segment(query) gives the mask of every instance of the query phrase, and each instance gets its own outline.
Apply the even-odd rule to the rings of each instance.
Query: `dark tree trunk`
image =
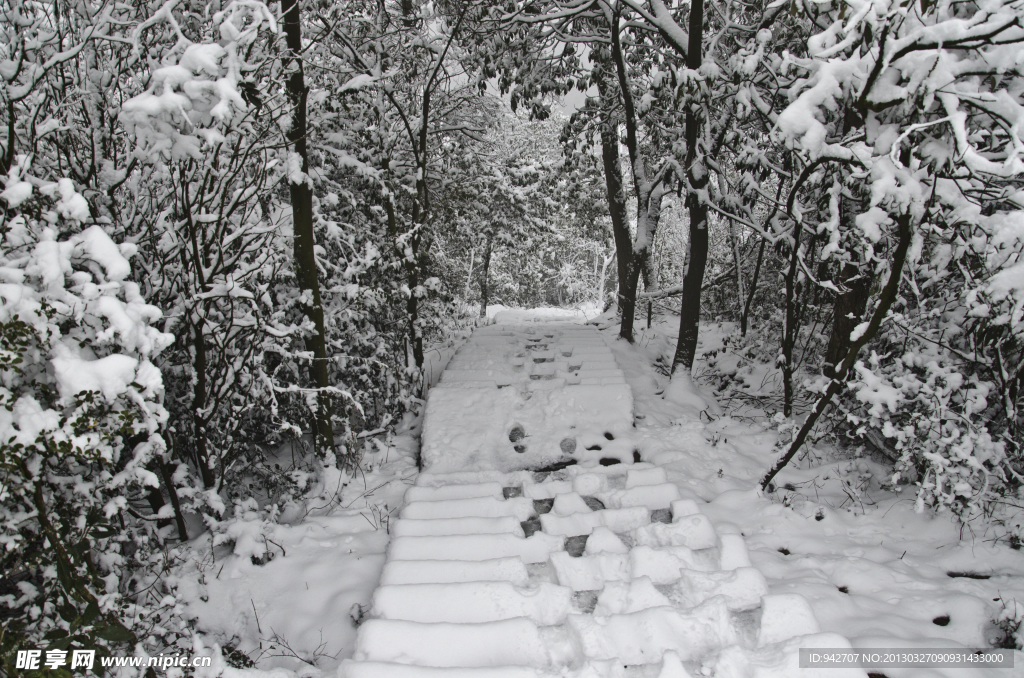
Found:
[[[636,265],[627,216],[627,206],[619,152],[619,142],[618,131],[611,111],[607,109],[601,127],[602,155],[606,187],[606,193],[616,250],[618,283],[617,302],[621,317],[620,336],[632,343],[637,290],[637,284],[635,275]],[[608,92],[609,88],[603,79],[599,79],[599,86],[602,102],[607,108],[611,106]]]
[[[750,284],[750,286],[741,316],[741,336],[745,336],[747,331],[749,314],[752,302],[756,291],[762,264],[766,242],[766,238],[762,237],[755,268]]]
[[[163,459],[158,457],[155,461],[159,469],[161,478],[163,482],[165,491],[167,492],[175,514],[175,520],[179,535],[179,539],[184,542],[188,540],[188,534],[181,507],[179,497],[173,483],[172,476],[168,462]]]
[[[690,223],[689,261],[684,278],[680,312],[680,325],[677,345],[673,360],[672,372],[681,369],[692,371],[698,339],[702,287],[708,255],[708,207],[700,202],[698,194],[708,183],[708,172],[697,152],[697,146],[701,123],[691,106],[687,105],[685,121],[685,137],[687,146],[686,165],[688,189],[686,200]],[[698,70],[702,62],[702,45],[704,0],[692,0],[689,19],[689,41],[686,60],[688,69]]]
[[[800,241],[802,233],[802,222],[797,221],[794,226],[792,248],[790,255],[790,263],[785,278],[785,322],[781,346],[784,395],[783,415],[787,417],[792,415],[794,392],[792,377],[794,369],[793,360],[793,350],[799,330],[796,308],[797,284],[797,276],[799,265],[799,257]]]
[[[205,427],[206,423],[204,412],[206,405],[207,388],[206,359],[206,349],[204,336],[201,327],[197,325],[194,329],[193,337],[194,363],[196,382],[194,386],[191,413],[193,421],[193,434],[195,438],[196,462],[205,488],[210,489],[215,486],[216,481],[211,468]]]
[[[707,260],[708,248],[707,207],[699,204],[699,200],[695,194],[690,194],[687,198],[687,206],[691,222],[690,229],[689,260],[686,274],[684,278],[680,312],[679,335],[672,368],[673,374],[678,368],[690,372],[694,363],[698,339],[702,286]]]
[[[150,487],[146,493],[146,500],[149,505],[155,517],[159,512],[166,503],[159,487]],[[162,528],[171,524],[169,519],[164,518],[157,520],[157,526]],[[158,472],[159,470],[154,463],[149,463],[146,468],[151,472]]]
[[[851,344],[851,333],[862,320],[870,294],[871,280],[867,275],[860,275],[860,269],[854,264],[848,263],[843,266],[840,276],[841,288],[846,290],[837,296],[834,303],[832,329],[822,373],[829,378],[835,377],[835,368],[842,363],[848,352]]]
[[[617,11],[609,15],[609,28],[611,39],[611,56],[615,66],[620,94],[622,98],[626,137],[632,168],[632,175],[637,204],[636,234],[633,240],[627,291],[631,291],[633,303],[627,316],[624,308],[621,336],[632,342],[637,292],[641,273],[645,271],[648,264],[652,245],[660,217],[661,204],[664,193],[663,182],[665,178],[664,174],[654,177],[648,176],[647,163],[641,149],[637,128],[638,117],[628,76],[625,58],[621,46]]]
[[[650,293],[652,290],[651,280],[653,276],[651,269],[650,257],[646,257],[641,271],[641,275],[645,292]],[[651,328],[652,323],[653,303],[652,299],[648,298],[647,303],[647,320],[646,324],[647,330]]]
[[[481,297],[480,314],[480,318],[486,318],[486,311],[489,301],[489,268],[492,252],[492,245],[489,241],[482,256],[480,286]]]
[[[825,392],[819,399],[815,407],[804,422],[787,451],[766,474],[761,481],[761,489],[768,489],[773,479],[796,455],[820,417],[832,400],[843,388],[846,376],[851,368],[861,348],[873,339],[896,297],[912,236],[911,217],[908,213],[897,216],[898,239],[888,280],[879,297],[878,303],[864,332],[856,340],[852,340],[845,358],[838,366]]]
[[[7,106],[8,120],[8,141],[5,155],[0,156],[0,172],[7,175],[15,160],[16,139],[15,116],[14,101],[9,101]]]
[[[318,389],[317,410],[313,417],[316,450],[333,451],[335,447],[331,411],[331,399],[325,390],[330,386],[323,307],[320,293],[314,245],[312,193],[308,180],[299,182],[289,181],[294,233],[293,244],[296,278],[301,291],[308,292],[310,302],[301,309],[314,326],[314,332],[306,338],[306,349],[314,356],[309,371],[313,386]],[[308,174],[307,129],[307,100],[308,90],[305,85],[301,58],[302,48],[301,23],[299,0],[281,0],[284,33],[288,50],[287,67],[290,71],[286,85],[287,94],[292,107],[292,123],[286,137],[293,150],[301,159],[301,171]]]
[[[414,264],[407,273],[408,282],[411,293],[407,303],[408,324],[411,341],[414,362],[417,368],[422,368],[424,361],[423,341],[418,322],[418,298],[415,291],[419,286],[419,268]]]
[[[156,473],[162,482],[162,489],[167,492],[174,512],[174,518],[180,541],[188,541],[188,535],[180,505],[180,501],[173,483],[171,475],[166,463],[160,456],[156,456],[147,466],[148,471]],[[158,514],[166,503],[160,488],[152,486],[147,493],[147,500],[154,514]],[[160,528],[171,524],[171,519],[161,519],[156,522]]]

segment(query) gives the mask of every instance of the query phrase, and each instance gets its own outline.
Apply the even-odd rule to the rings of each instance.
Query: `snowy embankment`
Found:
[[[777,427],[743,397],[724,404],[725,416],[715,416],[665,400],[670,380],[652,366],[668,363],[674,346],[674,323],[669,320],[639,335],[635,347],[619,341],[612,345],[634,395],[644,460],[662,466],[683,497],[694,499],[721,534],[740,533],[748,545],[752,564],[764,574],[772,593],[800,593],[808,600],[823,631],[841,634],[859,648],[905,647],[918,648],[988,647],[1015,643],[1013,632],[1024,613],[1024,555],[983,524],[960,524],[952,514],[916,513],[912,486],[899,493],[881,487],[889,475],[885,467],[867,458],[835,459],[818,450],[777,477],[778,492],[765,495],[756,490],[758,481],[779,454]],[[707,384],[723,373],[735,381],[742,394],[766,394],[774,383],[773,367],[730,351],[727,324],[703,325],[697,355],[708,354],[695,368]],[[1024,654],[1015,651],[1015,669],[883,669],[876,674],[890,678],[964,678],[1024,675]]]
[[[635,425],[618,421],[615,407],[596,413],[554,395],[572,356],[561,356],[516,371],[514,361],[460,354],[460,360],[496,383],[448,406],[490,411],[492,426],[511,433],[505,440],[490,440],[481,420],[479,449],[448,441],[472,454],[445,462],[445,439],[425,433],[424,458],[443,473],[417,474],[415,426],[366,460],[366,473],[343,488],[319,488],[323,504],[309,504],[310,516],[293,515],[289,525],[263,523],[260,534],[276,557],[261,566],[238,547],[201,563],[205,584],[193,591],[188,612],[209,635],[256,659],[261,670],[279,667],[305,675],[330,675],[357,650],[362,663],[348,664],[348,676],[538,676],[560,664],[593,676],[620,675],[621,663],[636,664],[627,674],[665,678],[692,675],[751,675],[757,665],[768,675],[804,675],[754,650],[731,655],[723,648],[758,645],[757,634],[769,633],[762,645],[784,646],[784,638],[820,627],[827,637],[859,647],[986,647],[1007,634],[993,621],[1018,614],[1015,600],[1024,601],[1024,556],[973,525],[961,526],[948,516],[914,512],[913,499],[879,488],[885,469],[867,459],[805,461],[781,474],[777,494],[760,495],[755,483],[775,458],[777,431],[755,416],[716,415],[713,398],[690,387],[673,385],[655,367],[671,349],[670,337],[657,326],[630,345],[614,338],[614,327],[601,333],[621,377],[604,376],[606,355],[586,366],[613,391],[624,380],[632,397]],[[878,676],[919,678],[1023,675],[1021,669],[887,669]],[[779,613],[754,604],[766,592],[792,615],[791,593],[810,603],[807,627],[793,620],[764,625],[759,617]],[[565,458],[570,436],[577,441],[581,463],[541,477],[518,470]],[[768,366],[749,365],[739,370],[752,392],[771,380]],[[719,333],[711,326],[698,353],[719,349],[716,362],[730,364]],[[518,669],[450,669],[440,672],[404,666],[419,663],[466,667],[520,665]],[[700,539],[717,539],[722,551],[715,562],[702,560]],[[480,639],[471,643],[453,636],[452,625],[478,626]],[[524,387],[532,395],[522,402],[490,402]],[[504,467],[489,450],[520,447]],[[441,383],[469,379],[453,369]],[[367,615],[357,646],[355,620],[362,620]],[[589,437],[599,423],[610,436]],[[735,624],[748,613],[750,626]],[[549,406],[531,410],[533,399]]]

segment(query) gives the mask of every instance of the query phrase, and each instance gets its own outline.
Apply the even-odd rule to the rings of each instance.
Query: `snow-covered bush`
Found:
[[[984,508],[984,504],[1012,488],[1004,442],[992,438],[984,418],[993,384],[960,373],[950,356],[934,350],[907,353],[884,360],[873,351],[867,362],[859,361],[855,364],[855,375],[849,385],[855,405],[846,418],[862,436],[872,427],[892,449],[895,457],[892,484],[913,483],[917,486],[917,506],[920,511],[927,505],[951,510],[965,517]]]
[[[826,361],[826,399],[842,391],[843,407],[853,431],[895,459],[895,478],[918,484],[918,506],[933,505],[969,515],[1001,496],[1017,494],[1020,462],[1016,387],[1024,360],[1017,325],[1021,284],[1016,270],[1024,205],[1020,187],[1024,133],[1018,123],[1024,113],[1020,100],[1024,5],[1019,1],[888,4],[871,0],[846,0],[825,10],[815,21],[828,27],[806,41],[806,54],[782,53],[777,69],[790,80],[790,104],[777,120],[776,137],[792,150],[796,174],[786,207],[792,222],[813,234],[808,251],[794,254],[800,279],[812,280],[837,296],[832,326],[851,325],[833,337]],[[852,363],[850,353],[866,346],[875,352]],[[819,260],[808,257],[817,241]]]
[[[208,21],[188,22],[189,16],[173,4],[166,5],[138,27],[133,36],[136,48],[160,56],[148,76],[148,88],[125,103],[120,118],[134,144],[133,155],[141,161],[126,188],[143,209],[127,231],[142,243],[140,258],[146,271],[148,297],[172,318],[175,341],[158,362],[167,382],[168,439],[177,458],[190,466],[181,494],[188,509],[214,516],[220,514],[225,502],[258,493],[263,498],[280,493],[288,477],[265,464],[264,451],[286,436],[301,435],[304,404],[301,400],[298,415],[279,403],[279,393],[288,390],[290,379],[274,380],[282,357],[291,355],[302,320],[286,310],[297,295],[291,274],[286,209],[274,194],[288,172],[286,156],[279,147],[278,117],[265,110],[279,105],[260,96],[257,89],[268,89],[270,59],[265,52],[275,38],[276,18],[262,2],[229,2]],[[190,23],[189,38],[181,26]]]
[[[94,649],[145,640],[148,646],[175,640],[182,626],[170,613],[175,602],[157,580],[165,559],[160,549],[165,530],[155,521],[141,520],[133,505],[161,487],[159,471],[167,451],[159,430],[165,419],[161,374],[151,361],[174,339],[153,326],[162,312],[142,299],[138,284],[128,281],[135,245],[114,243],[100,224],[90,223],[89,206],[68,178],[51,183],[29,176],[29,161],[21,156],[9,175],[1,197],[7,204],[0,226],[0,405],[0,537],[5,589],[0,600],[5,621],[0,657],[13,661],[10,650],[20,646]]]

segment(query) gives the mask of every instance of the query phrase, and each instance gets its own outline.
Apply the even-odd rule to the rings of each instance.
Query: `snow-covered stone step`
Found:
[[[677,522],[685,517],[701,513],[700,509],[695,501],[691,499],[681,499],[672,502],[670,507],[673,518],[673,522]]]
[[[527,357],[531,361],[536,364],[538,363],[551,362],[556,358],[556,353],[552,350],[532,350]]]
[[[399,537],[392,540],[389,550],[389,558],[393,560],[455,560],[478,561],[512,557],[519,557],[526,563],[543,563],[553,553],[564,550],[564,539],[539,532],[525,538],[504,534],[485,534],[421,537]]]
[[[594,378],[623,377],[623,372],[617,368],[607,368],[585,369],[581,369],[574,371],[574,374],[582,379],[585,378]]]
[[[465,624],[443,623],[424,623],[396,620],[372,619],[363,623],[358,633],[353,658],[357,661],[389,662],[434,667],[487,667],[522,666],[545,668],[552,665],[539,626],[525,618],[519,618],[494,622]]]
[[[720,536],[720,566],[722,570],[731,570],[743,567],[749,567],[751,564],[744,539],[741,535],[735,534],[724,534]]]
[[[575,558],[564,552],[551,554],[550,563],[555,572],[558,583],[575,591],[596,591],[604,588],[605,583],[611,581],[627,581],[632,577],[629,557],[622,554],[606,553]]]
[[[560,481],[549,481],[537,483],[531,479],[523,485],[523,495],[531,499],[538,500],[551,499],[560,494],[568,493],[573,491],[573,482],[568,480]]]
[[[684,661],[696,660],[713,651],[737,643],[739,638],[732,624],[728,609],[723,598],[714,598],[685,613],[668,606],[651,608],[632,613],[599,618],[591,615],[569,615],[568,623],[585,656],[590,659],[607,660],[615,659],[624,664],[659,664],[666,652],[673,651]]]
[[[515,343],[515,337],[506,335],[492,335],[488,336],[486,332],[478,334],[474,333],[471,343],[466,346],[478,347],[485,346],[502,347],[510,345]]]
[[[718,545],[718,536],[707,516],[702,513],[682,517],[676,522],[670,524],[658,523],[653,523],[635,529],[632,534],[635,544],[655,547],[684,546],[694,550],[708,549]]]
[[[597,498],[609,508],[622,508],[636,506],[641,506],[653,510],[670,508],[673,502],[680,498],[678,487],[673,484],[665,483],[658,485],[643,485],[630,488],[597,494]]]
[[[758,635],[758,646],[762,647],[787,640],[794,637],[818,633],[820,629],[817,621],[807,601],[802,595],[790,593],[766,595],[762,598],[762,611]]]
[[[601,386],[622,384],[626,384],[624,377],[620,376],[610,376],[608,377],[579,377],[579,385],[584,386]]]
[[[555,495],[552,507],[550,512],[560,516],[567,516],[579,513],[592,513],[593,509],[588,505],[581,495],[575,492],[566,492]]]
[[[453,357],[444,370],[484,369],[503,370],[508,370],[508,355],[496,356],[495,352],[482,352],[478,353],[460,353]]]
[[[664,476],[664,470],[647,463],[641,462],[628,467],[619,465],[584,468],[580,466],[571,466],[560,472],[573,477],[563,480],[555,480],[547,479],[539,483],[531,476],[514,478],[522,483],[523,495],[533,499],[550,499],[561,493],[575,492],[584,496],[599,496],[614,489],[631,488],[629,484],[629,475],[635,469],[642,471],[657,470]],[[510,477],[509,482],[514,482]]]
[[[650,466],[646,468],[640,468],[634,467],[626,471],[625,489],[631,489],[636,487],[658,485],[664,484],[668,482],[667,474],[664,468],[656,466]]]
[[[435,501],[489,497],[499,500],[503,500],[503,487],[501,483],[494,481],[489,482],[458,484],[448,484],[436,486],[412,486],[406,492],[404,500],[408,503],[423,501]]]
[[[672,602],[665,594],[658,590],[648,577],[632,578],[629,582],[621,581],[608,582],[599,595],[593,613],[597,617],[607,617],[624,614],[630,614],[652,608],[671,606]]]
[[[672,586],[669,597],[673,602],[685,608],[695,607],[715,596],[723,596],[730,611],[738,611],[754,609],[762,605],[762,597],[769,593],[765,579],[758,569],[745,567],[726,572],[702,572],[686,569],[681,570],[681,576]]]
[[[572,589],[544,582],[531,589],[517,587],[507,582],[469,582],[465,583],[391,585],[380,586],[374,594],[371,614],[377,618],[425,622],[476,623],[498,621],[520,617],[526,617],[540,625],[548,626],[562,623],[572,608]]]
[[[683,546],[656,549],[648,546],[636,546],[629,551],[629,566],[632,577],[648,577],[656,584],[671,584],[681,578],[684,570],[697,571],[719,571],[719,555],[714,549],[695,551]]]
[[[606,360],[597,360],[589,357],[585,358],[581,361],[572,359],[568,359],[565,363],[567,368],[575,372],[586,372],[600,370],[616,370],[620,371],[613,357],[609,355]]]
[[[578,475],[572,479],[572,489],[579,494],[585,496],[595,496],[600,493],[608,491],[612,486],[612,479],[607,473],[591,472],[587,472]],[[614,467],[599,467],[602,469]]]
[[[442,375],[441,383],[450,386],[457,385],[492,383],[497,386],[511,384],[513,380],[512,375],[492,370],[481,371],[473,370],[446,370]]]
[[[560,389],[566,386],[569,382],[564,378],[556,378],[552,379],[547,379],[530,381],[526,384],[527,390],[531,392],[542,391],[552,391]]]
[[[503,472],[495,469],[487,470],[459,471],[444,473],[423,472],[418,475],[415,482],[416,487],[432,487],[437,488],[449,485],[480,484],[495,482],[505,487],[521,485],[525,482],[532,482],[532,473],[527,471]]]
[[[575,348],[561,350],[559,354],[561,359],[572,365],[590,364],[591,365],[616,365],[614,355],[608,348],[599,348],[573,347]]]
[[[536,363],[529,367],[529,372],[531,379],[543,377],[552,377],[555,375],[557,364],[552,362],[553,363],[542,363],[536,364]]]
[[[512,534],[523,538],[524,534],[520,521],[513,517],[486,518],[470,517],[462,518],[428,519],[413,519],[403,518],[392,524],[391,529],[393,537],[416,536],[464,535],[473,534]]]
[[[511,516],[520,521],[527,520],[534,512],[533,501],[523,497],[507,499],[497,499],[493,497],[472,498],[415,502],[407,504],[400,515],[404,518],[425,519],[460,518],[465,517],[486,517],[493,518]]]
[[[597,527],[587,538],[584,550],[584,554],[589,555],[595,555],[605,553],[627,554],[629,549],[620,537],[604,527]]]
[[[384,565],[380,581],[381,585],[391,585],[493,581],[506,582],[516,586],[527,586],[530,580],[528,571],[522,559],[518,557],[507,557],[476,561],[454,560],[390,560]]]
[[[498,389],[498,382],[491,380],[484,380],[464,381],[452,382],[443,380],[433,387],[435,389]]]
[[[623,533],[650,524],[650,512],[644,507],[630,507],[630,508],[610,509],[581,513],[564,516],[548,513],[540,516],[540,520],[543,531],[548,534],[568,537],[588,535],[596,528],[600,526],[605,527],[615,533]]]
[[[459,354],[452,358],[442,374],[452,371],[456,372],[473,371],[486,371],[507,372],[511,370],[510,355],[506,354],[496,358],[493,353],[479,355],[465,354]]]

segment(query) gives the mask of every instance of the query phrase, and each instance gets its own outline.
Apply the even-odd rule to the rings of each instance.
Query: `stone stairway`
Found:
[[[860,669],[799,669],[798,647],[849,648],[843,637],[821,633],[806,600],[794,594],[769,594],[763,575],[751,566],[742,536],[718,533],[694,501],[681,498],[661,467],[640,461],[632,442],[632,396],[609,348],[594,328],[554,325],[483,328],[459,351],[428,399],[423,437],[424,471],[409,490],[399,519],[392,524],[392,542],[368,619],[359,627],[354,658],[343,663],[340,675],[349,678],[555,678],[682,678],[688,676],[747,677],[866,676]]]

